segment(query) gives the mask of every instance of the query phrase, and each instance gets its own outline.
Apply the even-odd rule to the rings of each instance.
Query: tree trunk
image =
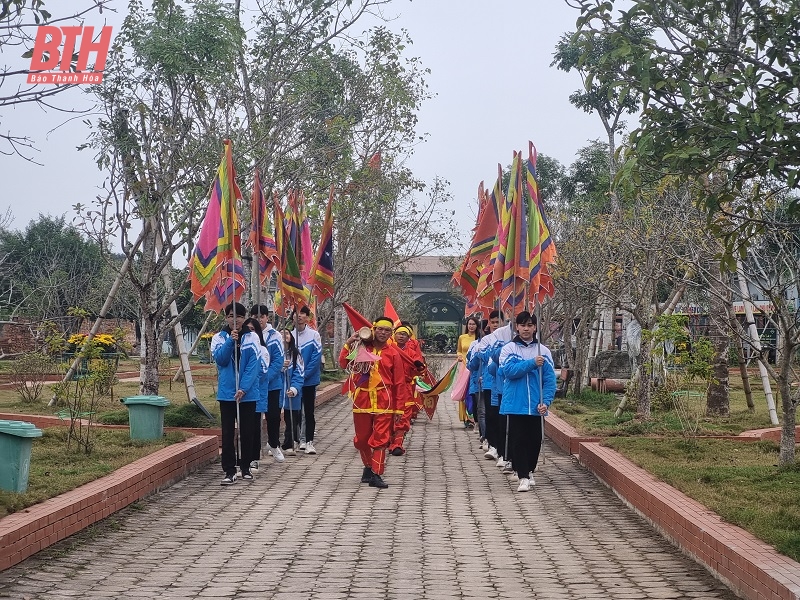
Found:
[[[730,290],[723,282],[718,259],[712,257],[709,264],[711,292],[709,306],[709,315],[711,328],[709,334],[714,350],[714,355],[712,359],[712,377],[707,388],[706,413],[710,415],[727,417],[730,413],[728,356],[729,350],[728,317],[727,305],[729,302]]]
[[[651,360],[652,362],[652,342],[643,342],[640,355],[639,367],[637,372],[639,380],[637,399],[637,412],[636,417],[642,419],[651,419],[651,392],[653,384],[653,378]]]
[[[753,307],[748,288],[741,261],[737,259],[737,279],[744,306],[748,329],[748,342],[755,349],[758,354],[758,364],[770,419],[772,425],[779,425],[778,419],[767,368],[764,363],[766,359],[763,354],[759,336],[754,319]]]
[[[749,379],[749,375],[745,358],[742,338],[739,332],[740,330],[739,324],[732,309],[732,305],[728,305],[727,308],[730,327],[734,333],[733,340],[734,348],[736,352],[739,369],[746,401],[749,412],[755,412],[755,407],[752,395],[752,390]]]
[[[792,400],[787,369],[786,377],[783,376],[779,386],[783,412],[783,421],[781,433],[779,465],[787,465],[794,464],[795,460],[796,440],[796,420],[797,402]],[[792,359],[788,357],[783,360],[789,361]]]
[[[582,374],[588,370],[588,356],[589,342],[587,332],[587,328],[589,321],[589,309],[582,310],[581,318],[576,333],[576,340],[575,373],[573,388],[573,392],[575,395],[579,394],[582,388]]]

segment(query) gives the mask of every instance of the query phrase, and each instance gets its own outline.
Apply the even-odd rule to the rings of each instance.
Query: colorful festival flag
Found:
[[[251,210],[252,222],[248,242],[258,260],[259,280],[263,283],[268,282],[271,272],[276,268],[280,269],[280,260],[267,209],[258,169],[255,169],[251,199]]]
[[[316,292],[320,301],[329,298],[333,298],[334,292],[333,236],[333,225],[332,208],[334,196],[334,185],[330,186],[330,192],[321,234],[320,241],[314,261],[309,282],[312,291]]]
[[[223,140],[224,152],[211,189],[210,199],[190,263],[189,275],[190,285],[195,300],[206,296],[212,307],[207,305],[205,310],[221,310],[219,303],[230,303],[241,298],[245,285],[241,264],[241,246],[239,226],[236,211],[236,203],[242,199],[240,190],[235,180],[236,176],[232,156],[232,144],[230,140]]]
[[[537,153],[534,144],[529,141],[529,157],[525,164],[526,170],[526,184],[529,192],[530,200],[527,218],[527,244],[530,261],[530,286],[531,304],[540,303],[547,297],[553,297],[555,291],[549,269],[549,265],[555,261],[557,254],[555,245],[551,235],[545,214],[543,202],[538,190],[536,164]]]

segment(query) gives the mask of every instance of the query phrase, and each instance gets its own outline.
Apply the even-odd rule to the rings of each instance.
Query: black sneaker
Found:
[[[405,450],[401,447],[397,447],[393,449],[392,449],[390,453],[391,455],[396,456],[402,456],[405,452]]]
[[[242,474],[242,479],[246,481],[253,481],[254,479],[254,477],[252,473],[248,472]]]
[[[377,474],[373,474],[373,475],[369,483],[369,487],[375,487],[380,489],[384,489],[389,487],[387,483],[383,481],[381,476]]]
[[[232,485],[236,482],[237,478],[236,474],[234,472],[233,474],[229,474],[221,481],[221,485],[226,486]]]
[[[361,481],[361,483],[370,483],[372,479],[373,475],[373,473],[370,467],[364,467],[362,474]]]

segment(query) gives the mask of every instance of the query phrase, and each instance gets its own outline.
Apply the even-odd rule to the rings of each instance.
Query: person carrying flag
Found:
[[[348,338],[339,355],[339,366],[351,373],[344,387],[352,400],[355,435],[353,442],[360,455],[364,466],[361,481],[379,489],[388,488],[382,477],[385,467],[386,451],[389,444],[394,414],[400,414],[409,397],[402,358],[397,347],[388,343],[393,331],[393,323],[389,318],[382,316],[373,323],[371,340],[355,345],[359,338],[357,333]]]
[[[284,379],[282,371],[284,363],[284,346],[282,336],[270,323],[271,311],[266,305],[254,305],[250,311],[250,315],[257,318],[262,327],[263,338],[265,345],[265,349],[269,356],[268,367],[265,384],[261,386],[260,408],[266,411],[266,419],[267,439],[270,450],[275,461],[284,462],[284,456],[280,447],[279,434],[280,436],[281,396],[284,385]],[[257,431],[258,449],[262,448],[261,421],[259,419]]]
[[[246,315],[246,308],[236,301],[225,307],[226,326],[212,338],[210,349],[218,369],[217,399],[220,406],[221,434],[221,463],[225,476],[220,485],[232,485],[237,481],[236,462],[235,426],[238,417],[241,456],[239,460],[243,479],[253,481],[249,466],[251,461],[256,459],[250,456],[253,446],[253,436],[255,429],[256,402],[259,396],[259,375],[262,370],[258,336],[247,328],[238,329]]]
[[[422,404],[421,396],[416,388],[416,377],[425,371],[426,367],[423,356],[417,344],[412,342],[411,338],[412,332],[408,325],[399,325],[394,332],[394,339],[397,349],[405,354],[408,360],[403,361],[405,381],[409,391],[409,395],[402,409],[402,414],[396,415],[392,437],[389,449],[392,456],[402,456],[405,452],[403,445],[404,438],[411,426],[411,420]]]
[[[315,434],[315,411],[316,391],[321,379],[322,347],[320,334],[308,325],[311,316],[311,312],[308,306],[303,306],[297,314],[297,323],[293,333],[297,347],[301,355],[305,368],[302,389],[302,425],[301,429],[304,434],[301,438],[300,450],[305,450],[305,454],[317,454],[313,443]]]
[[[547,413],[556,391],[556,378],[549,349],[536,340],[537,318],[526,310],[516,316],[517,334],[511,342],[503,346],[499,356],[499,373],[503,381],[502,403],[500,410],[501,416],[508,415],[510,453],[513,458],[513,467],[519,479],[518,492],[527,492],[535,483],[531,474],[535,470],[540,452],[543,428],[541,420]]]

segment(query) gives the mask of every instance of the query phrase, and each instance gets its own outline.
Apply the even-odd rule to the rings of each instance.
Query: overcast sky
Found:
[[[574,30],[578,13],[562,0],[394,0],[388,12],[400,15],[389,25],[393,29],[406,28],[414,42],[409,51],[420,58],[431,71],[427,83],[436,97],[422,105],[418,131],[430,134],[427,142],[419,146],[408,164],[419,178],[430,183],[436,175],[449,181],[459,225],[459,238],[467,243],[474,221],[477,185],[483,179],[490,188],[496,176],[497,163],[510,164],[513,150],[527,151],[527,140],[533,141],[539,152],[554,157],[569,167],[580,148],[605,135],[598,117],[578,110],[567,101],[570,93],[582,86],[577,72],[565,73],[549,66],[557,41],[563,33]],[[88,129],[79,118],[63,125],[65,115],[28,106],[14,110],[4,109],[2,129],[24,132],[35,140],[39,151],[35,156],[41,167],[14,157],[0,156],[0,171],[6,187],[0,210],[10,206],[14,216],[13,228],[22,229],[40,213],[73,217],[72,206],[79,202],[87,204],[98,194],[104,175],[94,166],[92,150],[78,152],[74,149],[87,139]],[[117,25],[122,16],[103,14],[110,24]],[[86,24],[103,25],[101,17],[90,18]],[[118,1],[117,9],[124,12],[127,2]],[[76,93],[74,103],[85,101]]]

